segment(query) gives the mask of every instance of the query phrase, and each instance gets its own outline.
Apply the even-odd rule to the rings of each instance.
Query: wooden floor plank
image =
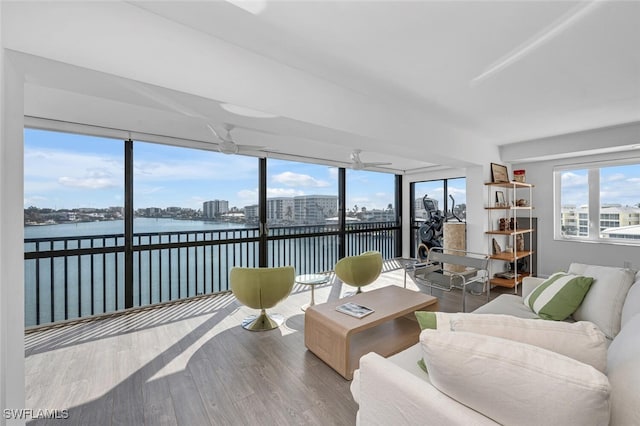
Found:
[[[349,383],[304,347],[304,312],[299,308],[310,300],[310,287],[297,286],[287,299],[270,311],[282,313],[286,318],[285,324],[278,329],[265,332],[249,332],[240,327],[241,319],[257,312],[242,305],[229,294],[206,297],[118,317],[29,333],[25,338],[26,401],[29,408],[69,409],[69,420],[39,420],[30,424],[45,425],[59,424],[70,425],[226,425],[230,424],[341,425],[354,424],[357,407],[350,394]],[[315,289],[316,304],[334,299],[354,289],[335,281]],[[403,286],[403,271],[384,272],[375,283],[365,287],[363,291],[390,285]],[[461,309],[460,291],[439,294],[440,311],[455,312]],[[487,297],[468,295],[467,302],[469,312],[486,302]],[[492,291],[492,297],[511,289]],[[416,290],[416,286],[409,279],[407,287]]]

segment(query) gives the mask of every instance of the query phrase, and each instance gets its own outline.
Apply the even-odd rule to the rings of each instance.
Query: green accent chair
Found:
[[[382,270],[382,257],[380,252],[376,251],[369,251],[357,256],[351,256],[340,259],[335,266],[335,275],[339,278],[346,284],[357,287],[356,293],[362,293],[361,287],[372,283],[378,278]]]
[[[278,328],[284,321],[284,316],[277,314],[267,315],[266,310],[273,307],[286,298],[291,292],[294,284],[295,270],[292,266],[272,268],[254,268],[234,267],[230,272],[230,286],[235,297],[243,304],[251,308],[261,310],[260,314],[247,317],[242,321],[242,327],[251,331],[264,331]]]

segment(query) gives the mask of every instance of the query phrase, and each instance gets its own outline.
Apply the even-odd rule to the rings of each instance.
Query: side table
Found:
[[[302,311],[306,311],[309,306],[315,306],[315,299],[314,292],[315,286],[328,283],[330,280],[330,276],[327,274],[305,274],[303,275],[299,275],[295,277],[295,283],[306,285],[311,287],[311,298],[310,303],[306,304],[301,307]]]

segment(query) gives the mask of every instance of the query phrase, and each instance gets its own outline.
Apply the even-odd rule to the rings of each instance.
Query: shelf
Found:
[[[510,182],[486,182],[485,185],[489,186],[493,186],[507,188],[532,188],[535,186],[532,184],[513,181],[512,181]]]
[[[495,277],[490,279],[490,284],[493,285],[502,287],[513,288],[518,284],[520,284],[525,277],[530,275],[527,273],[519,273],[517,277],[512,279],[499,278]]]
[[[517,251],[514,256],[514,252],[504,252],[497,254],[493,254],[488,257],[493,260],[500,260],[510,262],[512,262],[519,259],[524,258],[534,253],[531,251]]]
[[[508,206],[506,207],[485,207],[485,209],[490,210],[531,210],[534,208],[530,206]]]
[[[486,182],[488,207],[483,207],[487,213],[488,221],[488,229],[485,233],[488,244],[488,251],[492,253],[494,247],[498,248],[497,244],[507,245],[510,250],[488,256],[495,269],[500,270],[504,267],[500,262],[506,262],[514,268],[523,269],[524,271],[511,278],[497,277],[492,272],[490,280],[491,285],[510,288],[516,292],[524,277],[537,274],[534,263],[535,245],[532,245],[537,232],[533,216],[533,191],[534,185],[529,183],[512,181],[508,182]],[[516,205],[524,199],[523,205]],[[521,263],[525,258],[528,262]],[[500,198],[500,204],[496,201]],[[519,248],[523,250],[514,250]]]
[[[501,231],[497,230],[487,231],[485,232],[486,234],[497,235],[511,236],[515,235],[524,234],[530,233],[535,231],[532,229],[526,229],[522,228],[524,229],[511,230]]]

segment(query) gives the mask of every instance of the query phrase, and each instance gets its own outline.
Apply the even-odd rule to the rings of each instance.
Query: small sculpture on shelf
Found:
[[[493,254],[498,254],[502,252],[502,250],[499,244],[494,237],[492,241],[493,249]]]
[[[517,251],[524,251],[525,249],[525,243],[523,235],[519,234],[516,237],[516,245]]]

